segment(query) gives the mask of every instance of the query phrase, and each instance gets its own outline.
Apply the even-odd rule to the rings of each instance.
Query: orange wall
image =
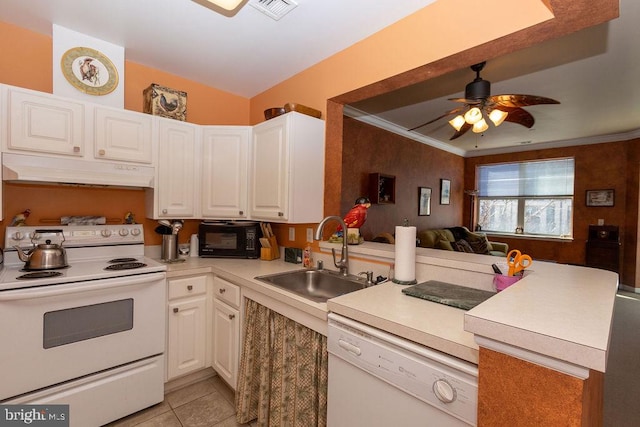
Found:
[[[27,208],[33,210],[28,224],[37,225],[43,220],[55,219],[65,215],[103,215],[109,218],[123,218],[128,211],[132,211],[137,221],[145,225],[145,242],[149,245],[161,244],[161,237],[153,232],[158,223],[145,218],[144,190],[107,189],[11,184],[4,183],[4,219],[2,225],[7,226],[15,214]],[[143,90],[152,83],[187,91],[187,121],[195,124],[248,125],[250,100],[173,75],[126,60],[125,67],[125,109],[142,112],[143,106]],[[16,26],[0,22],[0,50],[3,56],[0,62],[0,83],[52,93],[52,38]],[[196,232],[198,221],[188,221],[180,235],[180,243],[187,243],[191,234]],[[0,236],[4,235],[3,228]]]
[[[267,108],[281,106],[288,102],[295,102],[310,106],[326,113],[326,103],[328,99],[404,72],[535,24],[552,18],[552,14],[544,3],[539,0],[521,0],[516,2],[508,0],[487,0],[482,2],[482,7],[469,7],[468,0],[434,1],[434,3],[290,78],[251,99],[251,123],[257,123],[264,120],[263,111]],[[497,25],[475,25],[481,22],[491,22]]]
[[[129,61],[125,62],[125,109],[142,112],[142,91],[152,83],[187,91],[188,105],[187,121],[200,124],[246,125],[264,121],[263,109],[288,102],[297,102],[324,110],[328,98],[424,64],[436,59],[549,18],[549,10],[538,0],[524,0],[515,5],[510,0],[490,0],[484,3],[482,10],[473,12],[475,22],[483,16],[495,18],[502,16],[510,19],[499,19],[501,25],[484,27],[472,35],[466,31],[452,31],[451,22],[462,23],[471,18],[460,11],[467,10],[464,0],[438,1],[415,14],[337,54],[250,100],[170,74]],[[129,210],[134,211],[137,220],[144,223],[147,231],[147,244],[159,244],[160,237],[151,232],[155,227],[155,221],[144,219],[144,195],[143,191],[45,187],[5,184],[4,207],[6,225],[15,214],[27,208],[33,211],[30,222],[35,224],[41,219],[54,218],[64,215],[101,215],[121,217]],[[0,83],[52,93],[52,38],[9,24],[0,22]],[[181,235],[182,244],[197,227],[197,221],[188,221]],[[308,226],[299,224],[296,228],[296,241],[291,244],[299,247]],[[275,232],[283,243],[289,227],[275,226]],[[447,34],[445,43],[441,34]]]

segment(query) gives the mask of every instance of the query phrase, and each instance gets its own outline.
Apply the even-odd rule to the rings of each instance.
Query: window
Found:
[[[574,158],[487,165],[478,166],[477,170],[478,188],[478,204],[477,221],[483,231],[488,231],[568,238],[572,236],[572,225],[574,174]]]

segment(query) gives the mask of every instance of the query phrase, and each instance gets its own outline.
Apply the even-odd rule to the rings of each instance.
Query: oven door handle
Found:
[[[0,301],[13,301],[18,300],[49,297],[75,293],[108,289],[112,289],[116,287],[120,287],[138,285],[155,282],[159,280],[165,280],[167,273],[151,273],[134,276],[130,276],[107,279],[93,280],[63,284],[11,290],[0,292]]]

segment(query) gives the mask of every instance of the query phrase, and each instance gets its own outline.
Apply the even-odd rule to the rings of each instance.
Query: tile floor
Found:
[[[157,426],[168,427],[256,427],[252,424],[238,424],[235,419],[234,398],[234,392],[219,377],[215,376],[166,394],[163,402],[107,425],[109,427],[153,427]]]

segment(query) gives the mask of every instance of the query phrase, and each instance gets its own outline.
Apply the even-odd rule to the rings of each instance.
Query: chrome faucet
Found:
[[[346,225],[341,217],[337,216],[327,216],[320,222],[316,231],[314,238],[316,240],[322,240],[322,233],[324,226],[327,222],[331,220],[335,220],[339,222],[342,228],[343,232],[343,240],[340,258],[340,260],[336,262],[336,254],[335,249],[332,249],[332,253],[333,257],[334,265],[338,268],[341,275],[346,276],[348,275],[348,257],[347,234],[347,229]]]

